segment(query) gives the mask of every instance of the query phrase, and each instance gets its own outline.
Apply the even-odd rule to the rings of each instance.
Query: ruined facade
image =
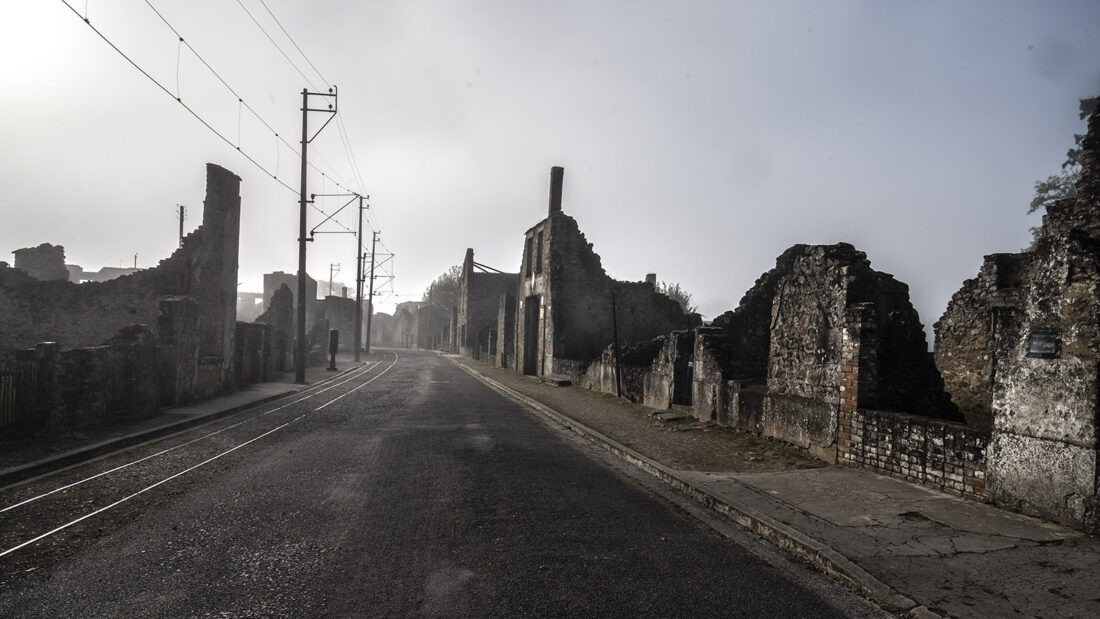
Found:
[[[677,302],[655,291],[653,286],[645,282],[623,282],[612,279],[604,271],[600,259],[579,229],[576,220],[561,212],[562,168],[556,166],[552,171],[548,217],[527,231],[522,257],[516,318],[515,369],[525,374],[565,376],[578,380],[586,371],[588,362],[599,357],[617,332],[619,345],[646,341],[674,330],[697,326],[701,321],[697,314],[685,315]]]
[[[479,360],[484,355],[496,355],[500,304],[502,295],[514,294],[518,283],[518,273],[489,272],[475,261],[473,249],[468,248],[462,266],[458,304],[454,313],[454,325],[451,332],[455,343],[454,352]],[[484,272],[476,272],[479,267]]]
[[[157,266],[109,281],[79,284],[66,281],[39,281],[15,268],[0,268],[0,360],[21,367],[29,363],[38,369],[30,382],[46,389],[57,372],[65,372],[76,384],[80,375],[93,382],[105,371],[112,381],[137,384],[148,371],[156,395],[152,399],[166,406],[229,392],[237,385],[236,300],[240,206],[240,178],[215,164],[208,164],[203,224],[184,239],[181,247]],[[76,407],[61,408],[52,396],[44,395],[32,406],[38,418],[66,424],[76,422]],[[81,419],[88,422],[96,419],[97,401],[91,394]],[[149,408],[143,404],[126,409],[140,412]],[[141,351],[154,350],[152,359]],[[106,354],[98,350],[105,346],[112,350]],[[27,378],[15,373],[17,381]]]
[[[63,246],[43,243],[36,247],[19,249],[14,251],[14,268],[21,270],[33,278],[42,281],[51,281],[55,280],[70,281],[69,272],[65,265],[65,255]]]
[[[296,308],[298,290],[297,275],[293,273],[287,273],[280,271],[263,274],[263,299],[265,300],[264,311],[268,309],[272,296],[282,285],[286,284],[294,296],[292,302]],[[317,282],[306,273],[306,331],[310,329],[318,317],[315,300],[317,299]],[[295,312],[295,321],[297,315]]]

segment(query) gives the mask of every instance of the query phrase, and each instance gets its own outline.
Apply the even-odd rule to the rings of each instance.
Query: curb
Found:
[[[831,577],[857,589],[882,606],[915,616],[938,616],[908,597],[896,591],[861,568],[839,552],[795,529],[751,508],[728,503],[707,489],[682,476],[674,470],[598,432],[535,400],[500,383],[453,359],[440,355],[461,369],[502,394],[542,414],[628,463],[668,484],[677,490],[742,527],[747,529],[791,554],[808,562]],[[755,489],[737,480],[731,480],[750,489]]]
[[[29,479],[94,459],[135,445],[190,429],[254,407],[274,401],[330,382],[360,366],[356,365],[314,383],[267,396],[226,409],[171,423],[155,428],[118,437],[44,458],[25,464],[0,471],[0,489]]]

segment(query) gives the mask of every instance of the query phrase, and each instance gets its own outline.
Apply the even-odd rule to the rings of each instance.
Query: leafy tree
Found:
[[[1066,159],[1061,166],[1061,170],[1058,174],[1048,176],[1045,180],[1035,181],[1034,195],[1029,205],[1028,214],[1044,210],[1050,205],[1064,199],[1076,199],[1076,184],[1079,178],[1081,169],[1080,159],[1082,152],[1081,145],[1085,136],[1081,134],[1075,134],[1075,146],[1067,151]],[[1100,97],[1092,97],[1079,100],[1080,119],[1087,119],[1100,105]],[[1039,239],[1040,227],[1032,227],[1033,240],[1030,249],[1034,248],[1035,244]]]
[[[689,314],[695,312],[696,308],[692,303],[692,296],[677,283],[658,282],[656,289],[659,292],[678,302],[684,312]]]
[[[460,290],[460,284],[462,269],[461,265],[454,265],[433,281],[423,293],[422,301],[426,302],[430,301],[446,307],[457,307]]]

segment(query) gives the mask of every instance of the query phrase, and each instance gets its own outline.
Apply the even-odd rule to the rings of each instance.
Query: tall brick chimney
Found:
[[[645,275],[645,282],[655,288],[657,284],[657,277],[655,273],[650,273]]]
[[[562,184],[563,180],[564,168],[559,166],[555,166],[551,168],[551,178],[549,202],[549,217],[556,213],[561,212]]]

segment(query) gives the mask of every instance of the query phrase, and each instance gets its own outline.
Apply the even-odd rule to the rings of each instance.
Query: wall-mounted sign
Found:
[[[1026,357],[1052,359],[1061,357],[1061,331],[1057,329],[1032,329],[1028,336]]]

